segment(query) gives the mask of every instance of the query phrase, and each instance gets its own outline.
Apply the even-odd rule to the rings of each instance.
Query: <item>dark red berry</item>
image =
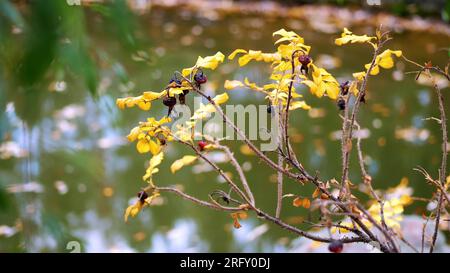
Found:
[[[168,97],[164,97],[163,102],[164,105],[170,107],[171,107],[175,106],[176,102],[176,98],[175,97],[171,97],[167,96]]]
[[[343,249],[343,245],[342,241],[338,240],[335,240],[331,241],[328,247],[329,251],[335,253],[341,253]]]
[[[207,142],[202,140],[203,141],[199,141],[198,144],[198,146],[201,152],[202,151],[203,151],[208,144]]]
[[[198,70],[194,76],[194,79],[197,84],[203,84],[207,82],[207,79],[206,75],[204,75],[203,71],[199,70],[199,72]]]
[[[183,94],[179,94],[178,99],[180,104],[184,105],[185,103],[185,95]]]
[[[159,143],[162,145],[166,145],[166,139],[162,136],[158,136]]]
[[[350,84],[350,82],[348,81],[341,83],[340,86],[341,93],[343,96],[347,95],[349,90]]]
[[[337,102],[337,105],[340,110],[345,110],[346,104],[345,100],[343,98],[339,98]]]
[[[169,84],[175,83],[177,86],[181,86],[181,84],[182,84],[180,79],[178,79],[175,75],[170,79]]]
[[[163,102],[164,105],[168,107],[168,116],[170,116],[170,114],[176,103],[176,99],[175,97],[171,97],[167,96],[168,97],[164,97]]]
[[[360,102],[365,103],[366,103],[366,101],[365,94],[361,94],[363,95],[360,97]]]
[[[311,62],[311,59],[309,55],[300,55],[298,58],[299,61],[301,65],[300,70],[304,75],[308,74],[308,64],[312,63]]]
[[[140,201],[143,202],[148,198],[148,194],[144,191],[139,191],[137,195]]]
[[[301,66],[307,67],[307,65],[311,63],[311,59],[309,55],[300,55],[298,58],[299,62],[303,65]]]
[[[272,113],[272,106],[271,105],[267,105],[267,113],[270,114]]]

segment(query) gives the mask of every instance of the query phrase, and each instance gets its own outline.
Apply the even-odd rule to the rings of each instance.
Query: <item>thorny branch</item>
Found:
[[[227,155],[230,160],[231,163],[236,170],[238,174],[243,185],[245,191],[249,198],[252,205],[255,205],[255,200],[252,192],[248,183],[245,175],[244,172],[241,167],[234,155],[228,147],[220,144],[219,141],[215,141],[215,145],[220,149],[224,151]]]
[[[441,127],[442,135],[442,143],[441,148],[442,152],[441,165],[439,171],[439,183],[435,183],[435,180],[424,170],[419,168],[418,171],[422,172],[428,182],[432,182],[437,188],[437,204],[435,212],[435,224],[429,251],[431,254],[434,250],[438,234],[441,217],[442,206],[445,198],[448,202],[448,198],[445,186],[446,178],[447,155],[448,151],[447,144],[448,142],[447,121],[443,96],[441,90],[436,81],[436,78],[430,73],[433,71],[445,77],[450,82],[450,76],[448,70],[448,64],[445,71],[436,66],[434,66],[428,61],[425,65],[421,65],[416,62],[412,61],[405,57],[402,57],[408,62],[420,68],[420,70],[417,74],[416,79],[417,80],[423,72],[431,80],[437,96],[440,115],[439,123]],[[425,234],[425,227],[423,232]]]
[[[232,188],[248,205],[244,208],[238,207],[239,208],[224,207],[217,203],[211,203],[197,199],[182,192],[174,188],[154,187],[153,190],[166,191],[172,192],[177,194],[188,200],[200,205],[212,208],[218,210],[232,211],[247,210],[253,210],[258,216],[271,222],[281,227],[282,228],[315,241],[324,242],[330,242],[334,240],[331,238],[326,238],[309,233],[292,226],[284,222],[278,218],[272,216],[258,208],[254,205],[250,203],[248,199],[245,195],[227,175],[213,162],[206,157],[202,152],[189,142],[182,141],[174,136],[175,139],[179,142],[190,147],[200,157],[208,164],[214,168],[229,184]],[[370,238],[361,234],[357,237],[346,237],[341,239],[342,243],[365,242],[371,242]]]
[[[217,105],[211,97],[205,94],[196,86],[186,78],[183,79],[192,85],[193,90],[206,99],[213,105],[218,114],[222,117],[224,122],[234,130],[243,140],[253,152],[269,166],[275,170],[282,173],[288,177],[303,184],[305,180],[313,183],[317,188],[331,200],[337,203],[337,206],[345,212],[348,213],[350,218],[361,228],[364,233],[360,233],[359,240],[366,242],[374,241],[379,243],[381,251],[386,252],[399,252],[395,248],[393,249],[375,236],[371,230],[364,224],[360,218],[360,216],[352,215],[352,209],[334,196],[324,187],[324,183],[318,179],[318,177],[310,175],[303,167],[303,166],[296,163],[286,155],[285,159],[295,166],[299,173],[293,173],[286,169],[281,167],[270,159],[267,155],[260,151],[232,121],[225,115],[221,107]],[[254,206],[250,207],[257,212],[257,214],[268,220],[281,226],[283,222],[279,219],[271,216],[262,212]],[[215,168],[219,173],[223,173],[220,168]],[[289,227],[285,226],[285,229],[292,230],[292,226]],[[191,148],[197,149],[190,143]],[[229,183],[229,178],[225,175],[228,178],[224,179]],[[310,234],[307,235],[301,235],[309,238]],[[322,239],[316,241],[323,241],[323,237]],[[306,232],[301,231],[302,234]]]

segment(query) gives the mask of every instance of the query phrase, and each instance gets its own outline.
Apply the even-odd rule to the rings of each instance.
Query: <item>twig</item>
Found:
[[[425,252],[424,251],[425,244],[426,228],[430,219],[431,215],[431,213],[430,213],[422,227],[422,231],[421,246],[421,253]]]
[[[350,124],[348,124],[348,131],[346,135],[348,141],[352,141],[353,133],[353,128],[358,114],[362,99],[365,96],[368,80],[373,69],[374,69],[376,62],[378,56],[385,43],[391,39],[389,38],[382,38],[388,33],[384,33],[380,38],[376,47],[374,51],[373,57],[370,66],[367,70],[363,80],[352,110],[350,121]],[[345,183],[345,182],[348,177],[348,170],[350,151],[346,149],[343,160],[345,164],[343,170],[344,170],[341,183]],[[345,145],[348,146],[348,142],[345,142]]]
[[[277,199],[276,214],[276,218],[280,218],[282,208],[283,190],[283,175],[282,173],[278,171],[277,174]],[[283,158],[281,154],[278,154],[278,164],[281,168],[283,163]]]
[[[380,214],[382,227],[386,229],[386,230],[390,230],[386,223],[385,219],[384,210],[384,202],[378,195],[374,189],[372,183],[372,178],[368,173],[366,170],[363,157],[361,146],[361,137],[357,136],[357,149],[358,159],[364,183],[367,185],[372,196],[379,204],[380,208]],[[355,126],[359,129],[357,130],[361,130],[359,123],[355,121]]]
[[[349,148],[350,150],[349,144],[351,143],[351,139],[348,138],[348,128],[349,122],[348,118],[349,114],[349,105],[351,94],[348,94],[346,101],[346,106],[344,110],[344,114],[342,128],[341,144],[342,160],[342,170],[341,187],[339,195],[340,199],[344,199],[344,198],[348,193],[348,186],[347,177],[349,165]]]
[[[447,193],[446,195],[446,190],[444,186],[439,182],[441,181],[434,180],[424,168],[420,166],[417,166],[419,167],[412,169],[419,172],[423,175],[424,175],[426,181],[428,182],[439,189],[440,192],[444,193],[443,196],[446,200],[449,205],[450,203],[450,197]],[[429,201],[428,199],[427,201]]]
[[[218,206],[215,204],[209,203],[209,202],[198,199],[197,198],[185,193],[182,191],[174,187],[154,187],[153,189],[154,191],[165,192],[171,192],[176,194],[180,196],[185,199],[202,206],[217,210],[232,211],[237,211],[241,210],[240,208],[236,207],[232,207]]]
[[[276,218],[280,218],[281,214],[283,197],[283,175],[284,174],[279,171],[277,171],[277,195],[276,214]],[[278,154],[278,160],[277,165],[281,168],[283,168],[283,161],[284,163],[282,152],[283,152],[282,145],[283,135],[282,131],[283,127],[283,125],[280,121],[279,126],[281,127],[279,128],[277,138],[277,142],[278,148],[280,152]],[[278,109],[277,113],[278,113],[280,120],[282,113],[282,107],[281,102],[279,102]],[[289,148],[290,147],[286,146],[286,151],[289,152]],[[287,111],[285,114],[287,115]]]
[[[441,165],[439,173],[439,180],[442,187],[439,191],[438,206],[437,204],[436,213],[435,226],[434,233],[432,239],[432,243],[430,247],[430,254],[434,251],[435,244],[437,239],[440,221],[440,216],[442,208],[442,204],[445,196],[446,196],[446,192],[441,190],[443,190],[445,186],[447,157],[447,145],[448,141],[446,121],[446,116],[444,103],[444,99],[440,89],[428,70],[428,74],[433,80],[434,87],[436,91],[438,99],[439,105],[441,125],[442,135],[442,154]]]
[[[255,205],[255,199],[249,185],[245,175],[242,169],[234,155],[229,148],[229,147],[222,145],[217,141],[216,140],[215,144],[218,148],[223,150],[227,155],[230,160],[231,163],[235,168],[238,174],[243,185],[245,191],[249,198],[252,205]]]
[[[412,64],[422,69],[417,73],[416,81],[423,71],[432,80],[433,86],[436,92],[438,100],[440,115],[440,122],[442,133],[442,154],[441,165],[439,171],[439,182],[442,187],[438,187],[438,202],[435,213],[435,223],[434,230],[430,247],[429,251],[431,254],[434,250],[438,234],[440,221],[440,216],[443,202],[446,197],[445,184],[446,175],[447,153],[447,145],[448,141],[447,128],[447,122],[443,96],[441,91],[430,71],[432,70],[444,76],[450,82],[450,75],[448,74],[448,70],[444,71],[436,66],[432,66],[430,62],[426,63],[425,66],[419,64],[403,56],[403,59]],[[434,179],[428,178],[429,176],[425,170],[424,175],[428,181],[434,181]]]
[[[247,203],[251,205],[252,205],[252,203],[246,195],[225,173],[217,164],[213,162],[208,158],[195,146],[189,142],[184,141],[172,134],[174,138],[174,139],[183,144],[188,146],[200,157],[207,163],[214,168],[225,181],[230,185],[234,192],[235,192]]]
[[[375,219],[366,211],[364,209],[361,205],[357,203],[356,205],[357,207],[376,228],[382,232],[385,237],[390,243],[391,246],[394,251],[395,252],[399,252],[397,245],[389,232],[385,228],[381,227]]]
[[[301,51],[303,52],[303,50],[294,50],[291,56],[291,71],[292,75],[291,76],[291,80],[289,84],[288,93],[288,95],[286,107],[285,118],[284,127],[285,131],[284,135],[285,139],[285,145],[287,154],[289,159],[291,159],[291,151],[289,145],[289,137],[288,133],[289,123],[289,109],[292,96],[292,91],[293,85],[295,78],[295,54],[296,54]]]

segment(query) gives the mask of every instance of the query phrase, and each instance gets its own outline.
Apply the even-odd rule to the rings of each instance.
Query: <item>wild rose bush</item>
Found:
[[[125,221],[135,216],[161,194],[168,192],[176,194],[189,201],[205,207],[229,213],[236,229],[241,227],[239,220],[249,217],[258,217],[296,234],[319,242],[328,243],[330,252],[341,252],[344,244],[360,242],[377,246],[383,252],[400,252],[399,243],[405,242],[400,229],[404,208],[413,202],[412,191],[404,180],[395,188],[384,190],[375,190],[372,185],[372,178],[366,169],[360,139],[354,132],[359,128],[358,119],[359,110],[363,110],[367,92],[367,83],[370,77],[378,75],[382,69],[392,69],[397,58],[403,58],[418,68],[417,77],[422,76],[433,80],[436,73],[449,79],[448,69],[443,70],[429,63],[422,66],[404,57],[402,51],[384,48],[390,39],[388,33],[377,30],[375,36],[357,35],[347,29],[334,41],[337,46],[352,44],[368,45],[372,52],[365,66],[351,75],[352,80],[339,83],[334,76],[314,63],[314,52],[301,36],[294,32],[281,29],[273,33],[276,51],[267,53],[256,50],[237,49],[228,56],[229,62],[237,58],[239,66],[244,66],[251,62],[263,62],[270,66],[271,72],[266,83],[256,83],[246,77],[244,81],[229,79],[224,82],[224,88],[228,90],[238,88],[261,94],[271,119],[271,133],[276,137],[276,147],[268,152],[259,148],[224,112],[222,106],[228,102],[228,91],[211,98],[202,86],[207,80],[206,71],[215,69],[225,61],[225,55],[218,51],[214,56],[199,57],[194,66],[176,72],[168,85],[160,92],[147,91],[136,97],[121,98],[117,100],[118,107],[122,109],[136,106],[145,111],[151,111],[151,104],[161,100],[168,109],[168,116],[150,117],[133,128],[127,137],[129,141],[135,142],[138,153],[150,154],[149,165],[142,178],[148,184],[138,195],[136,202],[125,210]],[[289,117],[299,111],[307,111],[312,108],[304,99],[300,91],[303,85],[314,95],[320,98],[326,97],[337,105],[342,121],[341,149],[342,153],[342,172],[339,176],[341,180],[321,178],[313,171],[306,170],[293,150],[289,135]],[[260,209],[251,188],[256,186],[246,175],[230,148],[222,142],[227,138],[219,138],[200,129],[198,125],[211,118],[213,114],[219,117],[259,159],[277,173],[277,191],[276,214],[272,215]],[[211,192],[209,200],[202,200],[186,193],[175,187],[160,186],[156,177],[167,146],[177,144],[189,146],[192,152],[173,162],[169,170],[173,173],[197,161],[203,161],[210,165],[226,182],[222,188]],[[439,122],[443,130],[442,149],[442,162],[438,179],[434,179],[423,169],[418,170],[424,174],[426,181],[436,187],[436,193],[430,199],[438,204],[435,211],[423,221],[436,221],[435,232],[429,243],[429,252],[433,250],[442,216],[448,214],[445,208],[449,205],[448,189],[450,181],[445,181],[447,148],[446,121],[442,94],[438,86],[434,84],[439,100],[440,117]],[[313,227],[330,230],[327,237],[318,236],[311,230],[305,230],[286,223],[280,216],[284,198],[292,198],[292,205],[316,211],[320,214],[319,221]],[[198,96],[208,103],[199,105],[186,121],[175,123],[172,119],[174,106],[185,104],[186,96]],[[315,190],[309,198],[283,193],[283,182],[286,178],[297,183],[299,188],[306,184],[314,184]],[[208,157],[209,152],[217,150],[224,152],[238,175],[238,181],[234,180],[217,164]],[[349,181],[349,167],[352,151],[356,151],[356,159],[359,163],[361,177],[360,181]],[[364,183],[358,190],[371,197],[368,203],[360,200],[351,192],[357,190],[352,186],[356,183]]]

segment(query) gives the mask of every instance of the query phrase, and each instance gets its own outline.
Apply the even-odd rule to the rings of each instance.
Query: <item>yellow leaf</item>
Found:
[[[177,95],[184,93],[184,89],[185,90],[187,89],[183,87],[184,88],[180,88],[176,87],[177,88],[170,88],[169,91],[170,96]]]
[[[339,84],[335,78],[323,68],[319,68],[313,64],[311,64],[313,71],[312,76],[314,81],[308,80],[301,81],[310,88],[310,92],[318,97],[322,97],[326,93],[330,99],[336,100],[339,94],[340,89],[339,88]]]
[[[248,88],[258,91],[263,91],[263,88],[262,88],[258,86],[254,83],[252,83],[249,81],[247,77],[245,77],[244,82],[244,83]]]
[[[357,83],[354,81],[353,81],[350,86],[349,89],[350,92],[354,94],[355,98],[358,94],[359,90],[357,88]]]
[[[150,161],[150,166],[153,168],[159,165],[159,163],[160,165],[163,159],[164,155],[162,152],[157,155],[153,156],[151,160]]]
[[[116,100],[116,105],[117,105],[119,109],[125,109],[125,104],[126,100],[124,98],[120,98]]]
[[[235,89],[233,88],[239,87],[243,87],[244,85],[243,83],[237,80],[231,80],[233,81],[227,80],[226,80],[224,84],[224,88],[228,90]]]
[[[281,61],[274,69],[274,71],[278,71],[281,72],[286,71],[290,71],[292,66],[290,61]]]
[[[150,151],[150,146],[148,141],[144,138],[138,141],[136,147],[139,153],[146,153]]]
[[[336,100],[339,94],[339,85],[333,84],[328,84],[327,87],[326,91],[329,98],[335,100]]]
[[[148,197],[144,200],[138,199],[135,204],[129,206],[125,211],[124,218],[125,222],[127,222],[129,216],[134,217],[142,210],[145,206],[150,205],[154,198],[158,197],[160,194],[157,192],[153,192],[152,196]]]
[[[143,92],[143,98],[150,101],[160,98],[166,94],[166,91],[163,91],[159,93],[150,91],[145,91],[147,92]]]
[[[225,103],[229,98],[227,93],[223,93],[221,94],[220,94],[214,97],[213,100],[215,103],[219,105]]]
[[[140,128],[138,127],[134,127],[127,136],[127,139],[131,142],[135,141],[137,138],[140,132]]]
[[[216,55],[204,57],[199,56],[198,58],[195,66],[190,68],[183,69],[182,73],[184,77],[188,76],[192,73],[195,68],[205,68],[213,70],[217,68],[218,65],[224,61],[224,56],[220,51],[215,54]]]
[[[192,121],[200,120],[204,119],[210,116],[211,113],[215,112],[215,110],[216,110],[214,106],[210,104],[205,105],[201,103],[200,102],[200,107],[196,110],[191,118]]]
[[[151,107],[151,103],[149,101],[143,100],[139,100],[137,103],[138,107],[143,110],[146,111],[148,111]]]
[[[174,173],[179,170],[183,167],[192,164],[197,158],[197,156],[195,156],[187,155],[182,158],[175,161],[173,163],[170,168],[171,168],[171,172]]]
[[[184,77],[188,77],[192,72],[194,69],[194,67],[190,67],[192,68],[186,68],[182,70],[182,74]]]
[[[199,57],[199,58],[196,65],[199,67],[203,68],[207,68],[212,70],[216,69],[218,65],[224,61],[224,57],[225,57],[221,52],[217,52],[216,54],[212,56],[208,56],[204,58]]]
[[[344,28],[344,32],[341,34],[341,38],[339,38],[335,40],[335,44],[339,46],[349,43],[361,43],[372,42],[370,41],[377,38],[375,37],[365,35],[359,36],[360,35],[355,35],[350,31],[346,28]]]
[[[128,206],[125,212],[124,217],[125,222],[127,222],[129,216],[134,217],[141,211],[145,203],[139,200],[138,200],[135,204]]]
[[[243,49],[237,49],[233,51],[228,57],[229,60],[233,60],[237,54],[243,53],[247,53],[247,51]]]
[[[164,157],[164,156],[163,152],[160,152],[160,153],[152,157],[149,163],[149,167],[147,168],[146,173],[143,177],[144,182],[145,181],[150,178],[153,174],[158,172],[159,171],[157,167],[159,165],[160,165]]]
[[[353,73],[353,76],[356,80],[361,81],[363,80],[366,75],[366,72],[356,72],[358,73]]]
[[[263,86],[263,89],[266,90],[271,90],[276,89],[278,88],[278,84],[274,83],[270,83],[272,84],[267,84]]]
[[[381,67],[385,69],[389,69],[393,67],[394,63],[393,56],[400,57],[402,56],[402,51],[400,50],[392,50],[388,49],[378,55],[376,59],[372,70],[370,74],[373,75],[377,75],[379,72],[379,67]],[[370,68],[371,64],[366,64],[365,67],[368,70]]]
[[[238,59],[239,66],[242,66],[240,67],[244,66],[252,60],[252,57],[248,54],[247,54],[243,56]]]
[[[149,140],[149,150],[153,155],[157,155],[160,151],[161,150],[161,146],[154,141],[153,140]]]
[[[287,31],[283,28],[273,33],[273,36],[281,36],[281,38],[276,41],[275,44],[280,43],[286,41],[294,41],[298,43],[302,43],[303,45],[304,41],[302,37],[301,37],[296,33],[292,31]]]
[[[259,61],[268,62],[272,62],[281,60],[281,55],[278,53],[262,53],[261,51],[249,50],[247,54],[245,54],[238,59],[238,62],[240,66],[244,66],[252,60]],[[243,50],[238,52],[243,53]]]
[[[307,105],[305,101],[294,101],[290,103],[290,105],[289,110],[293,110],[301,108],[301,109],[308,110],[312,108],[308,105]]]

